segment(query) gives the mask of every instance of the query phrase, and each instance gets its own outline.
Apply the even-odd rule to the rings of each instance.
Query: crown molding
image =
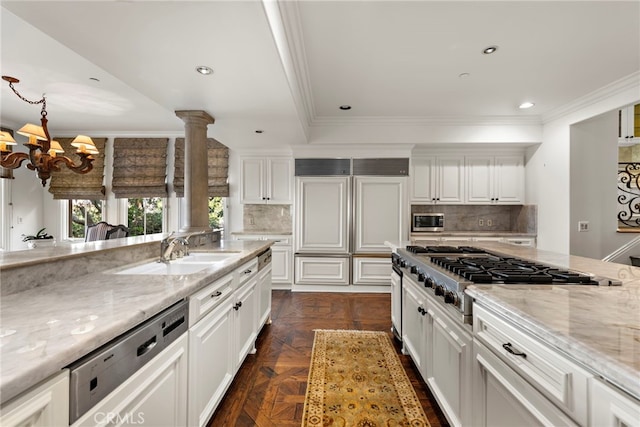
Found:
[[[640,70],[633,73],[572,101],[547,113],[542,116],[542,123],[545,124],[552,121],[590,106],[611,97],[628,90],[636,88],[640,89]]]
[[[383,117],[375,116],[351,118],[335,117],[329,117],[317,118],[313,121],[312,126],[402,126],[410,125],[423,126],[534,126],[538,126],[542,125],[541,117],[537,115],[530,115],[528,116],[442,116],[420,117],[411,116],[399,117]]]

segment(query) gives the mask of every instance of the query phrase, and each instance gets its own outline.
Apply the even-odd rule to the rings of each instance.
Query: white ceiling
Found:
[[[277,147],[339,143],[364,144],[374,142],[420,143],[475,138],[460,135],[458,127],[500,123],[528,129],[539,125],[542,118],[582,96],[640,71],[640,1],[585,1],[497,1],[334,1],[120,1],[1,1],[1,73],[21,79],[16,88],[32,100],[46,93],[51,131],[60,135],[84,132],[97,136],[150,134],[171,136],[183,133],[183,122],[174,115],[174,110],[205,110],[217,119],[208,134],[232,148]],[[38,120],[38,107],[21,102],[2,81],[1,117],[4,127]],[[489,135],[476,138],[485,141],[519,139],[517,134],[508,133],[500,137]],[[214,68],[214,75],[200,76],[193,70],[200,64]],[[521,111],[517,106],[526,99],[535,102],[535,108]],[[482,55],[482,49],[492,44],[500,47],[494,55]],[[337,108],[344,103],[354,107],[346,112]],[[446,124],[448,135],[433,129]]]

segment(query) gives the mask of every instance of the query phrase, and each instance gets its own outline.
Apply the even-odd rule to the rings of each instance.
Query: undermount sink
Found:
[[[190,263],[214,263],[223,261],[231,257],[236,256],[239,252],[192,252],[188,255],[178,260],[171,262]]]
[[[124,269],[117,272],[114,274],[129,275],[182,275],[193,274],[203,270],[209,267],[211,263],[177,263],[173,262],[167,264],[159,262],[152,262]]]
[[[128,275],[185,275],[197,273],[205,269],[218,262],[221,262],[229,258],[236,256],[239,252],[192,252],[188,256],[165,263],[154,261],[143,264],[130,267],[116,272],[115,274]]]

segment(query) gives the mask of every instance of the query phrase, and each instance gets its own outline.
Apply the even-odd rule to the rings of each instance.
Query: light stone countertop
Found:
[[[537,237],[537,233],[526,233],[503,231],[442,231],[440,232],[412,232],[410,235],[411,238],[420,238],[443,237],[453,237],[457,236],[472,237],[524,237],[533,238]]]
[[[243,231],[231,232],[231,235],[292,235],[292,231],[284,231],[262,230],[256,230],[252,231]]]
[[[477,303],[486,306],[610,382],[640,400],[640,268],[581,257],[562,254],[531,248],[496,243],[474,242],[474,246],[481,247],[497,253],[519,257],[606,277],[621,281],[623,286],[537,285],[474,285],[467,287],[466,291]]]
[[[56,282],[2,297],[0,303],[0,396],[3,403],[57,372],[66,366],[180,300],[185,298],[253,258],[272,245],[272,241],[222,241],[218,251],[238,251],[238,254],[198,273],[180,276],[152,275],[121,275],[112,273],[125,267]],[[18,257],[18,262],[37,262],[36,258],[46,251],[34,250],[32,259],[24,253],[28,251],[2,254],[1,263],[6,269],[12,266],[10,259]],[[82,252],[79,247],[75,249],[57,248],[56,254],[68,252],[66,256],[72,256],[77,252]],[[108,249],[115,244],[113,240],[94,245]],[[119,243],[135,247],[136,239]]]

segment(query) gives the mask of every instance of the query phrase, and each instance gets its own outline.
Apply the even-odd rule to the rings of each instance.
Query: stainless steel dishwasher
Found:
[[[178,338],[188,329],[188,302],[183,300],[170,307],[77,361],[69,366],[71,374],[70,383],[70,425],[85,413]]]

